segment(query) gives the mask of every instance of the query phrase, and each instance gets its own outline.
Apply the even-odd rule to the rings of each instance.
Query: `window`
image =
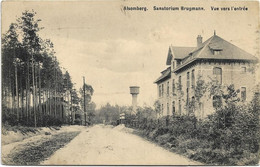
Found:
[[[191,85],[192,83],[192,88],[195,88],[195,70],[193,68],[191,76],[191,83],[192,81]]]
[[[175,112],[175,101],[173,101],[172,104],[172,113],[174,116]]]
[[[213,70],[213,74],[216,80],[221,84],[222,84],[222,69],[218,67],[214,67]]]
[[[169,80],[167,83],[167,96],[169,96]]]
[[[195,98],[196,97],[192,96],[190,106],[190,111],[193,113],[195,113]]]
[[[213,107],[216,108],[220,108],[222,105],[222,101],[221,96],[219,96],[215,95],[214,97],[213,95]]]
[[[246,87],[241,87],[241,99],[243,102],[246,101]]]
[[[179,100],[179,113],[181,116],[181,100]]]
[[[188,106],[189,103],[189,94],[190,80],[190,74],[191,73],[187,72],[187,90],[186,88],[187,99],[186,102]]]
[[[179,66],[181,64],[179,59],[178,61],[177,59],[177,66]]]
[[[187,88],[191,87],[190,86],[190,74],[191,73],[187,72]]]
[[[169,115],[169,103],[167,103],[167,115]]]
[[[179,76],[179,89],[182,90],[182,89],[181,76]]]
[[[172,64],[173,69],[175,69],[175,61],[173,61]]]
[[[242,74],[246,73],[246,67],[242,67],[241,69],[242,71],[241,72]]]
[[[164,84],[162,84],[162,93],[161,94],[163,98],[164,95]]]
[[[163,109],[164,111],[163,103],[161,106],[162,115],[163,113]]]
[[[163,96],[162,95],[162,89],[161,91],[162,87],[160,84],[159,89],[159,97]]]
[[[191,100],[193,106],[194,104],[195,106],[195,98],[196,97],[192,96],[192,102]]]
[[[220,53],[220,50],[214,50],[213,53],[215,55],[220,55],[221,51]]]
[[[172,83],[172,91],[174,95],[175,93],[175,80],[173,78]]]
[[[187,100],[186,101],[188,106],[189,102],[189,88],[187,88],[186,92],[187,90],[186,94],[187,92]]]

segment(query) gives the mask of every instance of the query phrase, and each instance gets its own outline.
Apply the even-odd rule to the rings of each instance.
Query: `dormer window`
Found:
[[[216,55],[220,55],[221,51],[219,50],[213,50],[213,54]]]
[[[181,64],[179,59],[178,61],[177,59],[177,66]]]

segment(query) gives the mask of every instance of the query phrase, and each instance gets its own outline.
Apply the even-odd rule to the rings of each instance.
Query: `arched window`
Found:
[[[181,100],[179,100],[179,113],[181,116]]]
[[[172,92],[174,96],[175,93],[175,80],[173,78],[172,83]]]
[[[179,76],[179,88],[177,89],[182,90],[182,87],[181,76]]]
[[[219,67],[214,67],[213,70],[213,74],[216,80],[221,84],[222,84],[222,69]]]
[[[161,95],[163,98],[164,94],[164,84],[162,84],[162,90]]]
[[[193,89],[194,87],[195,89],[195,70],[193,68],[191,76],[191,83],[193,84],[191,84]]]
[[[164,110],[163,103],[161,106],[161,111],[163,115]]]
[[[187,72],[187,88],[191,87],[190,86],[190,72]]]
[[[172,113],[174,116],[175,112],[175,101],[173,101],[172,104]]]
[[[186,89],[187,99],[186,101],[188,106],[189,102],[189,88]]]
[[[192,96],[192,101],[191,101],[194,106],[195,104],[195,98],[196,97]]]

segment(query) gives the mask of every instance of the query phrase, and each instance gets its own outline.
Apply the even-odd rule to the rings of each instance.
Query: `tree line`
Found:
[[[44,28],[40,26],[41,20],[36,18],[36,11],[24,11],[21,16],[13,23],[9,27],[8,31],[2,34],[2,110],[3,122],[7,122],[12,125],[40,126],[55,125],[59,125],[63,123],[73,123],[73,117],[72,113],[81,109],[80,105],[81,97],[79,97],[78,92],[74,87],[69,72],[60,66],[59,62],[55,54],[54,46],[50,39],[42,39],[38,33]],[[92,88],[91,95],[93,94],[93,88],[89,84],[88,89]]]

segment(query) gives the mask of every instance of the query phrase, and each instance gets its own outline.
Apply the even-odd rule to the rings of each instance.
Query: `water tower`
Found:
[[[132,101],[133,113],[136,114],[137,102],[137,96],[139,93],[139,86],[130,86],[130,94],[132,94]]]

